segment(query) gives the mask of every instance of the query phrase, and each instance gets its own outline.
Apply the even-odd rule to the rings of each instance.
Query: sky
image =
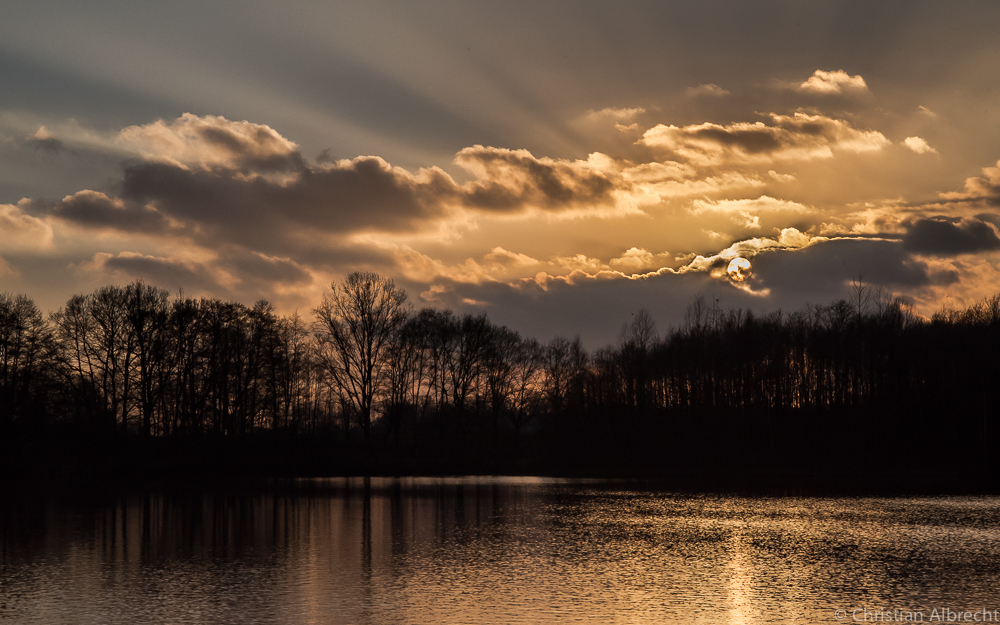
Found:
[[[1000,290],[1000,37],[1000,2],[979,2],[506,2],[172,2],[7,1],[0,27],[0,292],[29,294],[46,311],[56,311],[73,295],[139,279],[177,293],[252,303],[265,297],[282,313],[308,316],[331,285],[353,271],[376,271],[406,290],[411,304],[480,313],[538,339],[579,335],[589,347],[613,343],[634,314],[645,308],[663,331],[683,323],[686,308],[699,296],[719,307],[793,311],[843,298],[857,281],[906,297],[920,316],[970,304]]]

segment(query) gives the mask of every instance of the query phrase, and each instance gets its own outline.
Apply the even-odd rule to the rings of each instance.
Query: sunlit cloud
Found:
[[[917,256],[927,267],[928,272],[932,279],[931,284],[912,291],[910,295],[914,300],[919,310],[923,310],[928,315],[943,308],[954,310],[962,309],[996,293],[996,285],[1000,283],[1000,254],[994,253],[978,255],[944,256]]]
[[[535,267],[541,262],[527,255],[510,251],[498,246],[483,257],[484,263],[488,270],[495,272],[502,272],[514,269],[520,269],[528,267]]]
[[[713,201],[701,200],[694,200],[689,207],[689,211],[694,215],[717,214],[728,215],[734,224],[747,229],[761,229],[761,213],[768,214],[772,213],[803,214],[813,212],[811,208],[799,203],[782,200],[764,195],[754,199],[726,200]]]
[[[498,281],[496,274],[505,274],[505,268],[503,264],[496,262],[496,258],[504,256],[503,252],[491,252],[491,256],[485,264],[468,257],[464,262],[452,264],[434,258],[405,245],[388,245],[387,248],[395,259],[396,269],[409,280],[426,284],[444,279],[451,282],[471,284],[479,284]]]
[[[609,268],[609,265],[605,263],[598,258],[589,257],[583,254],[578,254],[571,256],[560,256],[553,258],[553,263],[571,273],[575,271],[579,271],[592,274]]]
[[[144,159],[169,162],[183,166],[198,165],[205,167],[220,166],[238,169],[249,167],[256,169],[282,169],[301,164],[298,146],[268,126],[244,121],[231,121],[220,116],[202,116],[187,113],[170,122],[162,120],[149,124],[128,127],[119,132],[118,140],[124,148],[137,153]]]
[[[709,212],[730,213],[739,213],[748,211],[755,212],[775,212],[808,213],[815,210],[800,203],[773,198],[766,195],[763,195],[755,199],[722,200],[717,201],[695,200],[691,203],[689,210],[695,215]]]
[[[638,116],[646,112],[644,108],[639,107],[623,108],[608,107],[597,111],[592,110],[587,113],[586,117],[592,120],[597,120],[606,119],[618,123],[632,122]]]
[[[769,114],[771,124],[740,122],[724,126],[708,122],[683,127],[659,125],[646,131],[641,140],[644,145],[665,150],[696,165],[717,166],[729,163],[767,163],[778,160],[808,160],[832,158],[835,152],[876,152],[892,144],[881,132],[859,130],[846,121],[825,116],[797,112],[792,115]]]
[[[904,207],[901,200],[829,211],[819,220],[817,207],[782,197],[781,189],[800,189],[800,164],[844,154],[879,153],[892,144],[884,135],[844,119],[800,111],[789,115],[769,114],[764,122],[651,127],[642,135],[636,152],[621,156],[595,151],[580,159],[539,156],[528,150],[474,145],[457,152],[454,162],[470,176],[461,183],[437,166],[408,171],[374,155],[309,162],[295,144],[267,125],[192,115],[126,128],[111,143],[130,159],[123,165],[121,181],[104,190],[84,189],[55,200],[25,200],[17,205],[0,205],[0,231],[17,234],[0,242],[0,249],[49,253],[60,232],[80,243],[82,233],[99,233],[86,257],[69,265],[87,279],[123,282],[138,277],[170,288],[205,294],[279,298],[286,305],[305,306],[349,265],[384,272],[419,286],[421,301],[489,307],[491,300],[474,292],[498,285],[545,292],[557,285],[578,286],[593,281],[642,281],[661,276],[700,275],[758,298],[769,297],[768,271],[757,271],[755,257],[857,238],[892,241],[905,252],[930,259],[992,251],[1000,243],[993,222],[972,216],[940,218],[940,207],[951,201],[974,207],[997,201],[1000,167],[985,168],[982,176],[968,178],[964,194],[943,194],[941,206]],[[512,223],[551,229],[554,244],[566,219],[588,218],[618,224],[631,216],[693,233],[660,246],[627,245],[595,254],[590,243],[559,244],[573,253],[550,255],[536,244],[531,254],[519,250],[515,239],[501,245],[490,239],[491,224]],[[594,111],[589,115],[615,123],[630,122],[647,112],[639,107]],[[909,137],[901,144],[914,152],[935,152],[922,138]],[[785,172],[760,166],[783,161]],[[820,224],[804,233],[804,221]],[[723,249],[705,254],[705,244]],[[50,131],[37,128],[43,141]]]
[[[902,143],[912,151],[918,154],[927,154],[929,153],[936,154],[938,151],[931,147],[923,138],[916,136],[912,136],[904,139]]]
[[[713,83],[703,84],[696,87],[691,87],[686,90],[686,94],[690,97],[704,96],[719,97],[730,95],[730,92]]]
[[[53,230],[50,224],[40,219],[25,213],[20,206],[8,204],[0,204],[0,251],[15,251],[44,250],[50,248],[53,242]]]
[[[816,70],[811,77],[796,87],[799,91],[817,94],[830,95],[849,93],[867,93],[869,88],[861,75],[851,76],[843,70],[830,71]]]
[[[663,252],[654,254],[644,249],[635,247],[631,247],[618,257],[610,259],[608,266],[613,269],[625,272],[633,272],[655,268],[670,260],[672,256],[667,252]]]
[[[758,175],[736,172],[725,172],[718,175],[682,180],[652,180],[632,185],[629,191],[628,198],[639,206],[655,205],[669,199],[714,195],[727,192],[752,190],[765,186],[765,182]],[[622,173],[625,179],[631,174],[627,171]]]
[[[993,167],[982,168],[983,176],[968,177],[964,182],[965,192],[948,192],[940,194],[943,199],[953,201],[980,202],[992,206],[1000,206],[1000,161]]]
[[[902,224],[909,216],[895,204],[891,203],[884,206],[866,205],[850,212],[837,216],[829,222],[824,221],[819,228],[820,233],[826,235],[841,235],[845,234],[862,235],[889,235],[902,234],[905,229]]]
[[[548,210],[591,208],[612,205],[615,185],[604,173],[587,161],[573,161],[534,156],[528,150],[514,150],[476,145],[462,150],[456,155],[455,162],[478,178],[463,190],[463,201],[466,206],[483,210],[503,212],[521,210],[527,207]]]
[[[787,174],[779,173],[774,170],[769,170],[767,173],[772,179],[780,183],[787,184],[794,183],[797,179],[796,175],[791,174]]]

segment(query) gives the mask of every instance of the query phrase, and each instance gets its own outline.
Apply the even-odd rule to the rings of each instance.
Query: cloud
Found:
[[[658,127],[647,131],[644,143],[674,148],[682,160],[666,159],[637,163],[596,152],[581,160],[537,157],[528,151],[474,145],[458,152],[454,161],[474,177],[461,185],[436,166],[412,173],[374,156],[312,164],[302,159],[297,146],[266,125],[186,114],[175,120],[130,127],[120,132],[120,141],[144,157],[125,162],[117,194],[83,189],[56,202],[32,201],[32,209],[87,228],[166,237],[182,236],[206,249],[231,244],[281,258],[363,234],[408,235],[438,231],[449,223],[473,224],[477,214],[618,217],[639,214],[672,199],[759,188],[767,184],[757,174],[735,171],[700,174],[692,160],[746,160],[827,154],[834,149],[861,151],[879,148],[884,137],[876,132],[863,132],[840,120],[800,113],[793,116],[771,115],[771,123]],[[763,205],[741,207],[745,227],[760,226],[751,209],[766,210]],[[606,109],[600,113],[627,120],[641,109]]]
[[[982,168],[983,176],[971,177],[967,178],[964,185],[965,193],[942,193],[941,197],[947,200],[960,201],[984,201],[991,206],[1000,206],[1000,160],[995,167]]]
[[[889,238],[898,238],[906,230],[902,224],[907,218],[905,213],[901,211],[898,205],[892,204],[881,206],[865,203],[861,209],[839,216],[833,216],[833,223],[824,222],[820,229],[821,234],[836,235],[842,235],[846,233],[865,236],[872,235],[884,236],[893,235]]]
[[[686,90],[686,95],[690,97],[705,96],[720,97],[730,95],[730,92],[722,88],[715,84],[710,83],[708,84],[703,84],[696,87],[691,87]]]
[[[135,204],[119,198],[113,198],[103,193],[91,190],[84,190],[65,197],[60,201],[54,203],[34,202],[33,206],[62,220],[86,227],[98,229],[109,229],[128,233],[167,234],[176,229],[175,225],[163,214],[151,206]]]
[[[595,120],[608,119],[620,124],[620,123],[633,121],[637,116],[647,112],[644,108],[639,107],[627,108],[621,108],[609,107],[597,111],[591,110],[586,115],[587,119]]]
[[[25,213],[20,206],[8,204],[0,204],[0,250],[9,251],[41,250],[51,247],[53,240],[53,231],[51,226],[42,220]]]
[[[903,238],[903,247],[908,251],[922,254],[948,256],[996,250],[1000,249],[1000,238],[996,225],[973,219],[958,219],[938,216],[918,219],[910,224]]]
[[[728,247],[711,256],[694,255],[688,259],[686,264],[678,269],[676,273],[702,272],[723,269],[727,266],[729,262],[738,257],[751,258],[761,253],[779,250],[801,249],[812,245],[830,240],[826,237],[816,236],[802,232],[795,228],[783,228],[776,237],[754,237],[734,242]],[[718,274],[724,275],[724,271]]]
[[[419,283],[428,284],[443,279],[451,282],[476,284],[497,281],[489,269],[470,257],[460,264],[450,264],[433,258],[406,245],[387,245],[386,247],[394,257],[396,267],[407,279]]]
[[[207,249],[236,246],[274,257],[321,257],[324,250],[362,235],[407,236],[440,231],[450,223],[474,227],[475,215],[588,215],[606,218],[642,214],[644,208],[675,198],[696,195],[707,197],[725,191],[758,188],[765,184],[758,175],[727,171],[704,177],[693,165],[669,159],[636,163],[595,152],[583,160],[537,157],[526,150],[513,150],[476,145],[458,152],[455,161],[474,176],[461,185],[436,166],[412,173],[371,155],[325,163],[309,163],[300,157],[297,146],[264,125],[186,114],[177,120],[130,127],[121,132],[122,139],[146,157],[125,161],[116,193],[85,189],[57,201],[31,200],[26,205],[35,215],[54,217],[67,224],[108,232],[145,235],[167,241],[177,237]],[[491,267],[510,262],[498,256],[481,261]],[[465,267],[456,271],[477,274],[478,269]]]
[[[196,165],[209,168],[219,166],[237,169],[278,170],[300,167],[303,162],[296,145],[268,126],[245,121],[235,122],[220,116],[202,116],[186,113],[169,123],[162,119],[150,124],[127,127],[119,133],[118,140],[121,145],[138,153],[144,159],[162,161],[187,166]]]
[[[443,214],[442,198],[455,193],[455,184],[441,170],[423,170],[413,175],[374,157],[363,157],[323,167],[303,167],[281,183],[263,176],[247,175],[228,169],[188,168],[176,163],[149,161],[126,164],[119,198],[91,190],[80,191],[57,202],[32,202],[35,209],[85,227],[131,233],[191,236],[204,245],[232,244],[245,245],[281,254],[301,245],[303,238],[328,236],[343,237],[351,233],[367,231],[413,231]]]
[[[230,170],[191,170],[165,163],[140,163],[126,167],[123,184],[123,196],[127,202],[142,206],[150,204],[163,213],[182,220],[193,220],[227,238],[232,235],[249,236],[251,232],[268,237],[282,234],[290,228],[306,228],[324,231],[353,231],[366,230],[393,231],[414,229],[424,220],[441,215],[440,197],[453,191],[454,184],[441,170],[422,170],[415,175],[390,165],[378,157],[359,157],[326,167],[304,167],[285,181],[277,182],[262,176],[243,176]]]
[[[498,246],[492,249],[492,251],[484,256],[484,264],[490,269],[494,271],[505,271],[509,269],[517,269],[529,267],[533,267],[539,265],[539,261],[527,255],[510,251]]]
[[[694,200],[688,209],[693,215],[716,214],[729,215],[732,222],[744,228],[751,229],[757,229],[761,228],[760,213],[787,213],[800,214],[814,212],[811,208],[796,202],[782,200],[763,195],[756,199],[726,200],[717,201],[701,200]]]
[[[854,94],[869,93],[869,88],[861,75],[851,76],[843,70],[830,71],[816,70],[810,78],[798,85],[797,90],[808,93],[824,95]]]
[[[767,173],[771,178],[780,183],[788,184],[796,181],[797,177],[792,174],[783,174],[779,173],[774,170],[769,170]]]
[[[616,341],[617,331],[632,312],[646,307],[665,328],[684,319],[685,309],[698,294],[726,309],[738,307],[759,311],[780,310],[795,311],[810,303],[826,303],[850,295],[850,284],[861,272],[869,282],[916,290],[934,285],[927,264],[912,260],[898,241],[855,239],[830,240],[791,230],[784,234],[784,244],[777,239],[751,241],[733,257],[730,249],[697,271],[660,271],[643,274],[624,274],[620,272],[575,272],[567,276],[542,276],[514,283],[498,282],[437,285],[433,301],[462,310],[467,308],[463,300],[477,301],[476,310],[486,309],[494,322],[511,325],[541,340],[580,331],[591,349]],[[726,268],[736,256],[752,258],[751,290],[744,289],[730,280]],[[747,255],[766,248],[766,253]]]
[[[471,175],[461,183],[436,166],[409,172],[375,156],[313,163],[301,157],[298,146],[265,125],[186,115],[176,120],[131,127],[120,133],[120,143],[138,156],[122,164],[120,180],[101,190],[84,189],[55,201],[38,200],[0,206],[0,230],[42,242],[79,233],[79,228],[102,232],[86,250],[76,268],[92,273],[87,279],[140,277],[171,289],[182,287],[220,296],[303,302],[349,269],[370,269],[398,276],[402,282],[436,302],[483,306],[495,284],[538,294],[597,281],[632,282],[693,275],[731,286],[725,269],[734,258],[762,259],[824,245],[833,240],[883,236],[889,217],[908,242],[890,241],[901,258],[922,262],[911,254],[942,255],[941,224],[911,221],[918,208],[904,214],[900,202],[877,215],[828,216],[840,229],[804,232],[803,221],[817,222],[808,192],[809,168],[743,167],[776,161],[825,159],[840,153],[876,152],[891,144],[880,132],[863,130],[847,120],[802,111],[789,115],[771,114],[758,123],[655,126],[624,156],[593,152],[584,159],[548,158],[528,151],[475,145],[458,152],[454,161]],[[523,236],[520,221],[542,222],[583,216],[616,218],[630,215],[642,217],[598,226],[572,222],[553,236],[563,254],[546,250],[542,234]],[[992,228],[985,216],[974,224],[958,221],[945,224],[985,251],[995,244],[981,229]],[[983,177],[969,178],[965,197],[995,198],[1000,168],[986,168]],[[780,287],[755,259],[745,295],[759,298]],[[725,233],[710,241],[708,231],[736,231],[729,222],[760,233],[737,241]],[[598,111],[603,118],[628,121],[642,112],[639,108]],[[779,183],[796,182],[797,202],[778,196]],[[662,239],[649,232],[630,240],[635,227],[664,228]],[[850,227],[862,223],[873,231],[852,234]],[[14,236],[0,240],[1,254]]]
[[[608,264],[609,267],[624,272],[632,272],[639,271],[661,266],[670,260],[670,255],[666,252],[654,254],[644,249],[635,247],[631,247],[619,257],[611,259]]]
[[[598,258],[589,257],[584,254],[576,254],[572,256],[558,256],[552,259],[553,263],[565,269],[569,272],[580,271],[588,273],[594,273],[608,269],[608,265]]]
[[[695,200],[691,203],[690,210],[694,215],[711,212],[726,213],[739,213],[748,211],[759,212],[774,212],[809,213],[815,210],[800,203],[778,199],[765,195],[763,195],[755,199],[727,200],[714,201],[702,200]]]
[[[228,250],[226,254],[200,257],[191,254],[164,256],[127,251],[114,254],[103,252],[96,253],[90,260],[74,265],[77,269],[94,274],[105,274],[109,280],[128,281],[138,278],[170,290],[182,289],[191,294],[236,296],[243,300],[270,299],[280,293],[283,300],[300,300],[304,294],[311,293],[314,280],[312,274],[303,266],[288,258],[271,257],[255,252],[243,250]]]
[[[269,256],[256,252],[251,252],[227,259],[231,268],[238,269],[244,280],[251,278],[256,281],[274,283],[292,287],[311,282],[313,277],[307,269],[290,258]]]
[[[551,210],[589,208],[614,205],[615,183],[590,162],[535,157],[528,150],[514,150],[476,145],[462,150],[456,155],[455,162],[478,178],[463,189],[463,201],[466,206],[482,210],[498,212],[518,211],[526,207]]]
[[[933,148],[922,138],[916,136],[912,136],[904,139],[902,143],[909,149],[918,154],[937,153],[937,151]]]
[[[859,153],[878,151],[892,144],[881,132],[859,130],[846,121],[825,116],[797,112],[792,115],[769,114],[771,124],[740,122],[724,126],[708,122],[683,127],[659,125],[645,132],[639,143],[655,148],[663,149],[698,165],[719,165],[727,163],[743,163],[770,162],[776,160],[807,160],[831,158],[835,151]]]
[[[39,127],[35,134],[24,142],[24,146],[33,148],[38,151],[42,151],[51,154],[56,154],[66,149],[64,143],[58,139],[49,132],[44,125]]]
[[[759,255],[754,261],[754,274],[774,291],[784,293],[786,297],[794,295],[798,301],[793,303],[795,310],[807,302],[824,303],[845,295],[850,283],[861,275],[867,283],[878,284],[891,288],[914,288],[927,286],[932,283],[929,270],[925,263],[913,259],[898,241],[841,238],[822,241],[791,252],[778,252]]]
[[[680,181],[673,180],[659,181],[653,181],[632,185],[628,192],[628,200],[639,207],[659,204],[666,200],[683,198],[693,196],[705,196],[728,192],[742,191],[763,187],[766,183],[755,175],[747,175],[736,172],[725,172],[719,175]]]
[[[211,292],[218,289],[227,280],[216,271],[214,277],[210,266],[193,263],[179,259],[149,255],[128,251],[124,251],[117,254],[102,252],[97,253],[87,262],[77,265],[78,268],[90,273],[106,273],[113,279],[124,281],[138,278],[171,290],[182,288],[188,291],[201,292]]]

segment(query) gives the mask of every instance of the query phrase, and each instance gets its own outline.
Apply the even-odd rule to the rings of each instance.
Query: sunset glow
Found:
[[[934,5],[864,6],[842,20],[815,19],[804,6],[783,4],[719,25],[713,11],[635,3],[623,9],[555,4],[533,8],[530,20],[515,4],[479,7],[443,2],[373,7],[345,4],[217,9],[198,18],[148,5],[125,15],[54,1],[13,8],[0,27],[5,87],[0,106],[0,292],[28,292],[44,309],[58,310],[72,294],[138,278],[174,291],[252,301],[266,297],[283,313],[314,308],[331,282],[359,269],[389,276],[407,290],[414,305],[478,312],[540,338],[579,333],[597,345],[631,312],[646,307],[662,326],[678,324],[691,300],[701,293],[733,306],[765,311],[842,298],[857,275],[911,299],[921,315],[978,301],[999,285],[1000,81],[995,71],[996,37],[974,35],[1000,16],[992,5],[957,14]],[[838,40],[840,28],[852,44],[825,48],[819,41]]]

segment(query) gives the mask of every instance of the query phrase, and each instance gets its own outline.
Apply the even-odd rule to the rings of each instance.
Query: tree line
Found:
[[[126,449],[189,448],[194,440],[256,445],[254,453],[275,458],[276,467],[351,470],[351,462],[379,462],[396,470],[528,470],[558,472],[709,473],[735,470],[849,472],[996,472],[1000,391],[1000,294],[962,310],[944,310],[929,320],[917,316],[905,299],[857,280],[850,298],[789,313],[759,314],[696,298],[681,326],[660,333],[646,310],[635,313],[616,343],[588,354],[578,339],[556,338],[544,344],[479,315],[427,308],[416,311],[393,281],[373,273],[353,273],[327,291],[308,324],[298,315],[280,316],[266,300],[249,306],[210,298],[170,297],[166,291],[139,281],[72,297],[64,307],[46,317],[27,295],[0,295],[0,432],[8,451],[27,441],[68,438],[58,449],[93,444],[112,455]]]

